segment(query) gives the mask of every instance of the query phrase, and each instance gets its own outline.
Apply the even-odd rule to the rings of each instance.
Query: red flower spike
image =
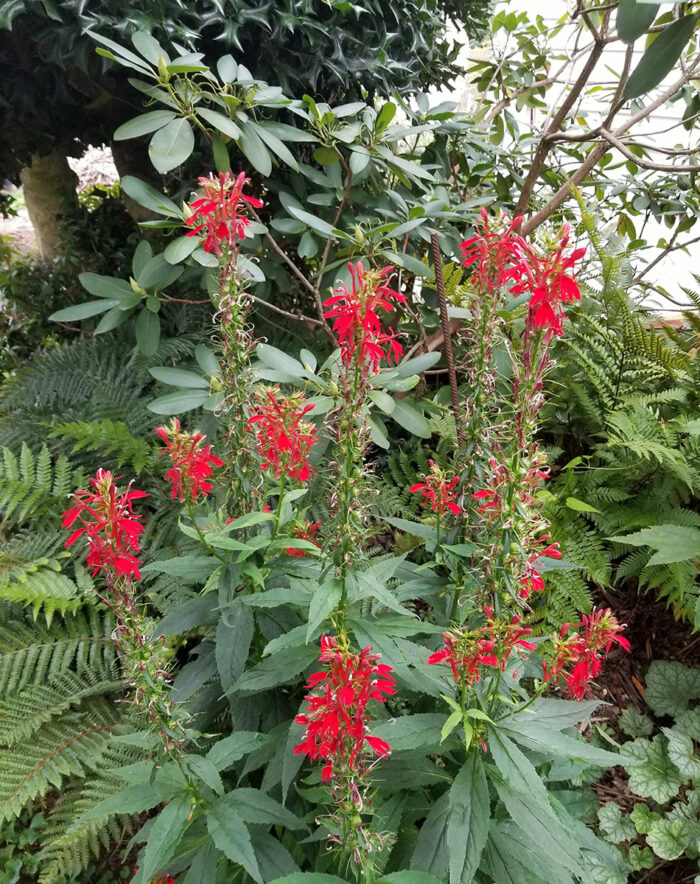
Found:
[[[323,670],[313,674],[308,681],[307,712],[296,717],[296,722],[306,727],[303,739],[294,749],[295,754],[308,756],[310,761],[323,760],[322,779],[327,782],[338,776],[363,776],[373,756],[382,757],[390,753],[389,743],[368,733],[369,715],[366,708],[370,698],[385,703],[386,697],[395,693],[395,685],[390,666],[376,663],[381,658],[367,647],[357,654],[349,650],[345,636],[335,637],[324,635],[321,640],[320,661],[324,666]]]
[[[459,493],[454,490],[459,481],[459,476],[448,480],[446,473],[439,468],[437,464],[430,460],[431,473],[424,475],[425,482],[415,484],[409,488],[411,493],[421,492],[424,506],[430,505],[430,509],[444,515],[448,508],[455,516],[461,514],[461,508],[455,501]]]
[[[377,270],[366,270],[360,261],[348,264],[352,282],[351,291],[342,283],[322,305],[327,308],[324,318],[334,319],[333,329],[338,338],[343,362],[347,366],[358,352],[360,361],[376,371],[381,360],[397,363],[404,351],[391,328],[387,333],[382,330],[379,312],[392,313],[397,303],[406,303],[406,297],[388,286],[388,281],[393,271],[392,266]]]
[[[165,479],[171,483],[171,498],[183,501],[187,499],[194,504],[199,493],[206,495],[210,493],[213,486],[207,479],[212,475],[213,467],[224,466],[224,462],[212,454],[209,445],[202,446],[206,436],[196,430],[190,434],[183,432],[179,420],[173,417],[170,427],[160,427],[155,432],[165,443],[166,447],[159,452],[161,454],[167,451],[170,455],[173,467],[165,473]]]
[[[255,434],[258,451],[261,461],[261,470],[271,467],[276,478],[280,479],[284,475],[302,482],[307,481],[315,471],[308,461],[310,449],[318,442],[316,427],[304,418],[315,406],[305,401],[304,393],[296,392],[286,396],[280,395],[279,386],[254,391],[258,402],[257,411],[248,419],[248,429]]]
[[[595,611],[590,615],[583,615],[580,623],[572,625],[567,623],[562,626],[559,634],[554,636],[555,656],[552,664],[543,663],[544,681],[555,683],[563,676],[569,696],[578,700],[584,699],[589,683],[601,672],[603,660],[614,644],[619,644],[627,653],[631,651],[629,641],[620,634],[624,628],[617,620],[610,609]],[[584,633],[574,632],[566,637],[570,629],[578,629],[582,627]]]
[[[300,539],[306,540],[315,544],[320,549],[321,545],[314,540],[315,535],[321,524],[321,520],[313,523],[305,519],[304,526],[295,528],[294,536]],[[292,547],[285,548],[285,552],[292,557],[304,557],[308,554],[304,550]]]
[[[462,265],[473,270],[472,282],[481,292],[489,292],[505,286],[512,281],[516,281],[519,277],[515,267],[522,261],[524,240],[513,232],[522,222],[522,216],[516,216],[510,223],[505,215],[501,216],[500,232],[492,231],[487,210],[482,207],[480,219],[476,223],[476,234],[459,245],[463,255]]]
[[[238,240],[244,239],[250,220],[241,214],[242,202],[257,208],[261,207],[262,203],[259,199],[243,194],[243,189],[250,180],[242,171],[234,180],[229,172],[219,173],[217,178],[211,177],[201,177],[198,182],[202,190],[199,197],[190,206],[192,213],[184,222],[192,229],[185,235],[190,236],[202,235],[204,250],[215,254],[220,258],[222,254],[222,247],[233,248]]]
[[[77,502],[63,514],[62,526],[69,529],[77,520],[82,525],[71,533],[65,545],[70,547],[81,535],[86,534],[88,542],[86,561],[94,575],[103,570],[108,576],[140,580],[139,566],[141,560],[132,555],[139,551],[139,538],[144,529],[139,516],[133,513],[131,502],[149,495],[141,491],[127,489],[120,493],[114,484],[111,472],[99,469],[95,477],[89,480],[94,491],[79,491],[74,496]]]

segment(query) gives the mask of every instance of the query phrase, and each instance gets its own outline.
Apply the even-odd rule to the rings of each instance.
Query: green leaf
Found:
[[[183,769],[195,778],[200,780],[204,783],[218,795],[224,794],[224,787],[220,776],[218,770],[211,760],[205,757],[194,755],[187,755],[182,758]]]
[[[189,816],[191,808],[190,795],[183,795],[174,799],[162,810],[153,823],[143,855],[143,860],[139,868],[139,873],[142,881],[149,882],[157,873],[166,871],[166,866],[172,858],[183,834],[189,825]]]
[[[182,218],[182,213],[175,203],[150,185],[133,176],[126,176],[120,178],[120,185],[123,192],[134,200],[140,205],[156,213],[178,218]]]
[[[297,161],[287,146],[271,130],[256,123],[250,123],[249,126],[253,127],[256,133],[277,158],[286,164],[293,170],[299,172],[299,167]]]
[[[430,278],[434,275],[432,269],[427,265],[418,259],[411,255],[396,252],[388,249],[383,249],[381,254],[394,264],[404,268],[412,274],[426,278]]]
[[[642,848],[635,844],[630,846],[628,856],[629,863],[634,871],[653,868],[654,862],[654,857],[652,852],[648,847]]]
[[[295,873],[276,879],[269,884],[347,884],[347,880],[330,874],[310,872],[295,872]]]
[[[73,321],[77,321],[91,317],[107,311],[119,305],[121,300],[101,298],[100,300],[88,302],[59,310],[50,315],[49,320],[58,322]]]
[[[680,772],[685,779],[700,779],[700,755],[695,753],[693,740],[691,736],[677,727],[661,729],[668,741],[667,753],[670,760]]]
[[[447,881],[449,863],[447,845],[447,826],[450,814],[450,792],[446,792],[433,803],[419,831],[411,861],[411,869],[421,870],[433,875],[443,882]]]
[[[269,177],[272,170],[272,163],[270,155],[267,149],[256,132],[250,126],[246,126],[240,137],[239,146],[247,158],[256,170],[264,177]]]
[[[308,623],[306,633],[306,642],[310,641],[318,627],[338,608],[342,593],[342,583],[338,578],[327,579],[317,587],[312,597],[309,608]]]
[[[620,758],[621,762],[629,774],[629,786],[632,791],[642,797],[650,798],[662,804],[677,794],[682,782],[680,775],[668,756],[666,739],[660,734],[650,741],[642,738],[622,744]]]
[[[179,414],[202,406],[208,396],[208,391],[202,390],[196,390],[185,389],[167,394],[154,400],[147,405],[148,409],[156,414],[169,415]]]
[[[437,749],[441,741],[441,730],[444,720],[444,715],[437,713],[418,713],[394,718],[388,721],[380,722],[373,725],[372,733],[390,743],[393,753],[407,751],[419,751]]]
[[[599,513],[600,511],[596,508],[585,502],[573,497],[567,497],[565,503],[567,507],[575,511],[582,512],[594,512]]]
[[[152,132],[163,127],[168,123],[176,118],[176,114],[172,111],[164,110],[159,110],[146,113],[132,119],[118,127],[114,134],[114,140],[125,140],[141,136]]]
[[[294,377],[304,377],[306,372],[301,362],[278,349],[268,344],[259,344],[256,349],[256,354],[261,362],[273,369],[281,371]]]
[[[234,688],[241,693],[254,693],[274,688],[292,681],[312,663],[319,655],[316,647],[301,646],[282,649],[273,656],[267,658],[243,674]]]
[[[403,871],[394,872],[379,879],[378,884],[443,884],[438,878],[426,872],[411,870],[401,870]]]
[[[171,264],[178,264],[186,259],[198,247],[199,243],[197,237],[185,235],[177,238],[168,244],[163,253],[165,260]]]
[[[641,4],[633,0],[621,0],[617,10],[616,25],[619,37],[625,44],[630,44],[647,31],[658,14],[658,6],[651,4]]]
[[[424,539],[428,541],[435,541],[437,537],[436,529],[434,526],[393,517],[385,517],[385,521],[402,531]]]
[[[157,350],[160,340],[160,321],[157,315],[150,310],[146,309],[140,312],[135,324],[135,330],[137,345],[142,354],[146,356],[153,356]]]
[[[104,799],[80,816],[79,820],[84,821],[114,814],[134,814],[149,810],[157,805],[169,800],[182,788],[180,784],[172,781],[162,780],[152,782],[136,784],[123,791]]]
[[[208,760],[212,762],[218,771],[225,771],[246,755],[260,748],[263,738],[261,734],[247,731],[238,731],[216,742],[207,755]]]
[[[370,390],[368,394],[369,399],[387,415],[391,415],[395,409],[395,399],[383,391],[379,390]]]
[[[166,574],[188,580],[197,580],[201,578],[201,583],[205,582],[207,578],[218,565],[218,560],[212,556],[179,555],[170,559],[149,563],[140,570],[145,573],[153,572]]]
[[[700,669],[691,669],[678,662],[672,661],[653,661],[650,665],[647,674],[644,698],[653,713],[659,716],[668,715],[675,717],[687,709],[692,700],[700,699]]]
[[[429,438],[431,434],[430,426],[427,421],[419,411],[405,399],[394,399],[395,405],[394,410],[391,414],[391,418],[402,427],[412,434],[421,438]]]
[[[283,825],[292,831],[306,829],[306,825],[294,814],[277,801],[257,789],[249,788],[239,788],[233,790],[227,795],[227,799],[240,817],[247,823],[269,825]]]
[[[215,167],[218,172],[230,172],[231,168],[230,163],[230,158],[227,145],[224,142],[223,137],[216,131],[211,134],[211,144]]]
[[[260,524],[266,521],[274,520],[274,514],[265,512],[256,511],[249,513],[245,513],[226,525],[225,530],[227,533]]]
[[[634,738],[651,735],[653,731],[653,723],[649,717],[640,713],[635,706],[631,705],[623,710],[618,719],[618,726],[622,732]]]
[[[228,795],[209,805],[207,813],[207,827],[216,847],[230,860],[241,865],[258,884],[263,884],[262,878],[251,842],[250,835],[246,826],[231,805]]]
[[[689,820],[679,818],[675,819],[663,819],[653,823],[646,837],[647,844],[651,847],[655,854],[664,860],[671,861],[681,856],[689,845],[694,833],[693,827]]]
[[[648,546],[659,551],[649,559],[649,565],[664,564],[689,560],[700,557],[700,529],[667,523],[643,529],[632,534],[610,537],[610,541],[636,546]]]
[[[455,779],[449,793],[449,812],[446,837],[449,860],[449,884],[467,884],[473,880],[479,867],[482,853],[488,837],[490,812],[490,804],[489,791],[483,763],[478,750],[470,752],[464,765]]]
[[[108,312],[104,314],[94,331],[95,335],[106,333],[123,324],[129,317],[130,311],[124,309],[124,302],[121,302],[119,306],[111,308]]]
[[[618,843],[635,839],[637,834],[635,827],[628,815],[623,816],[620,807],[613,801],[609,801],[598,810],[598,817],[600,829],[607,840],[613,843]]]
[[[380,133],[388,127],[396,114],[397,106],[392,102],[388,101],[382,105],[380,112],[378,113],[375,125],[375,132]]]
[[[231,55],[227,54],[219,58],[216,64],[218,74],[223,84],[230,84],[235,81],[237,74],[238,66],[237,64]]]
[[[340,155],[338,151],[335,148],[320,146],[313,150],[313,158],[319,165],[326,166],[330,166],[339,163]]]
[[[80,284],[90,293],[100,298],[114,299],[118,300],[134,294],[133,290],[130,284],[124,280],[113,277],[101,275],[90,272],[84,272],[79,275]]]
[[[197,114],[217,130],[225,135],[237,141],[241,136],[241,130],[229,117],[218,111],[197,107]]]
[[[223,609],[216,633],[216,661],[223,692],[228,695],[232,690],[235,683],[240,677],[244,670],[255,627],[252,609],[237,599],[232,605]]]
[[[644,95],[657,86],[676,65],[693,32],[698,19],[698,15],[685,15],[668,25],[654,40],[645,52],[628,80],[623,93],[623,99],[633,99]]]
[[[583,761],[603,767],[612,766],[620,763],[619,755],[599,748],[586,741],[582,738],[574,739],[559,732],[547,730],[536,720],[530,723],[521,720],[516,723],[507,720],[499,721],[499,725],[503,732],[526,748],[534,750],[547,756],[554,757],[568,758],[579,761]]]
[[[302,222],[323,236],[328,237],[334,235],[334,229],[332,225],[325,221],[289,203],[286,207],[288,212],[298,220]]]
[[[155,167],[161,174],[165,174],[183,163],[193,152],[195,144],[193,131],[189,121],[183,118],[173,120],[157,132],[150,141],[148,150],[151,161]]]
[[[137,51],[146,59],[154,65],[158,65],[161,56],[167,62],[167,56],[164,49],[160,45],[155,38],[145,31],[136,31],[131,36],[132,43]]]
[[[168,385],[196,389],[209,389],[209,382],[205,379],[193,372],[177,368],[165,367],[154,367],[149,369],[149,373],[157,380]]]

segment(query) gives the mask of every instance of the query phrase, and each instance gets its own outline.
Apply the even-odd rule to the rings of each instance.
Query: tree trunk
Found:
[[[33,155],[29,166],[24,167],[19,174],[24,191],[25,201],[30,220],[34,229],[39,252],[42,260],[50,260],[58,254],[61,228],[61,216],[77,206],[77,196],[76,191],[77,177],[68,164],[65,154],[59,149],[47,155]]]
[[[140,141],[114,141],[110,144],[115,165],[119,174],[120,178],[130,175],[137,177],[159,190],[162,188],[161,180],[155,175],[145,147]],[[127,212],[137,224],[144,221],[158,219],[160,216],[139,204],[122,192],[121,197]],[[148,239],[149,228],[141,228],[140,234]]]

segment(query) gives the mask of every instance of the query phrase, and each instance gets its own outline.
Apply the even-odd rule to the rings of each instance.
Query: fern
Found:
[[[84,477],[73,473],[67,460],[64,456],[59,457],[54,467],[48,448],[44,444],[36,456],[24,442],[22,444],[18,458],[8,447],[0,448],[0,512],[5,522],[21,523],[30,518],[34,519],[64,503],[70,492],[78,484],[82,482]]]
[[[115,455],[115,461],[118,468],[130,462],[135,473],[140,473],[148,462],[152,452],[151,446],[142,439],[136,439],[123,422],[105,419],[90,422],[78,421],[57,424],[51,435],[74,443],[71,453],[84,450],[101,452],[104,456]]]

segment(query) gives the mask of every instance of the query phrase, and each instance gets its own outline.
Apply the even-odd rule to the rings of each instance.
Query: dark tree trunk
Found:
[[[31,164],[23,168],[20,173],[28,214],[35,232],[38,249],[42,260],[50,260],[59,253],[61,226],[61,216],[77,207],[77,177],[68,164],[66,156],[59,148],[49,154],[32,156]]]

